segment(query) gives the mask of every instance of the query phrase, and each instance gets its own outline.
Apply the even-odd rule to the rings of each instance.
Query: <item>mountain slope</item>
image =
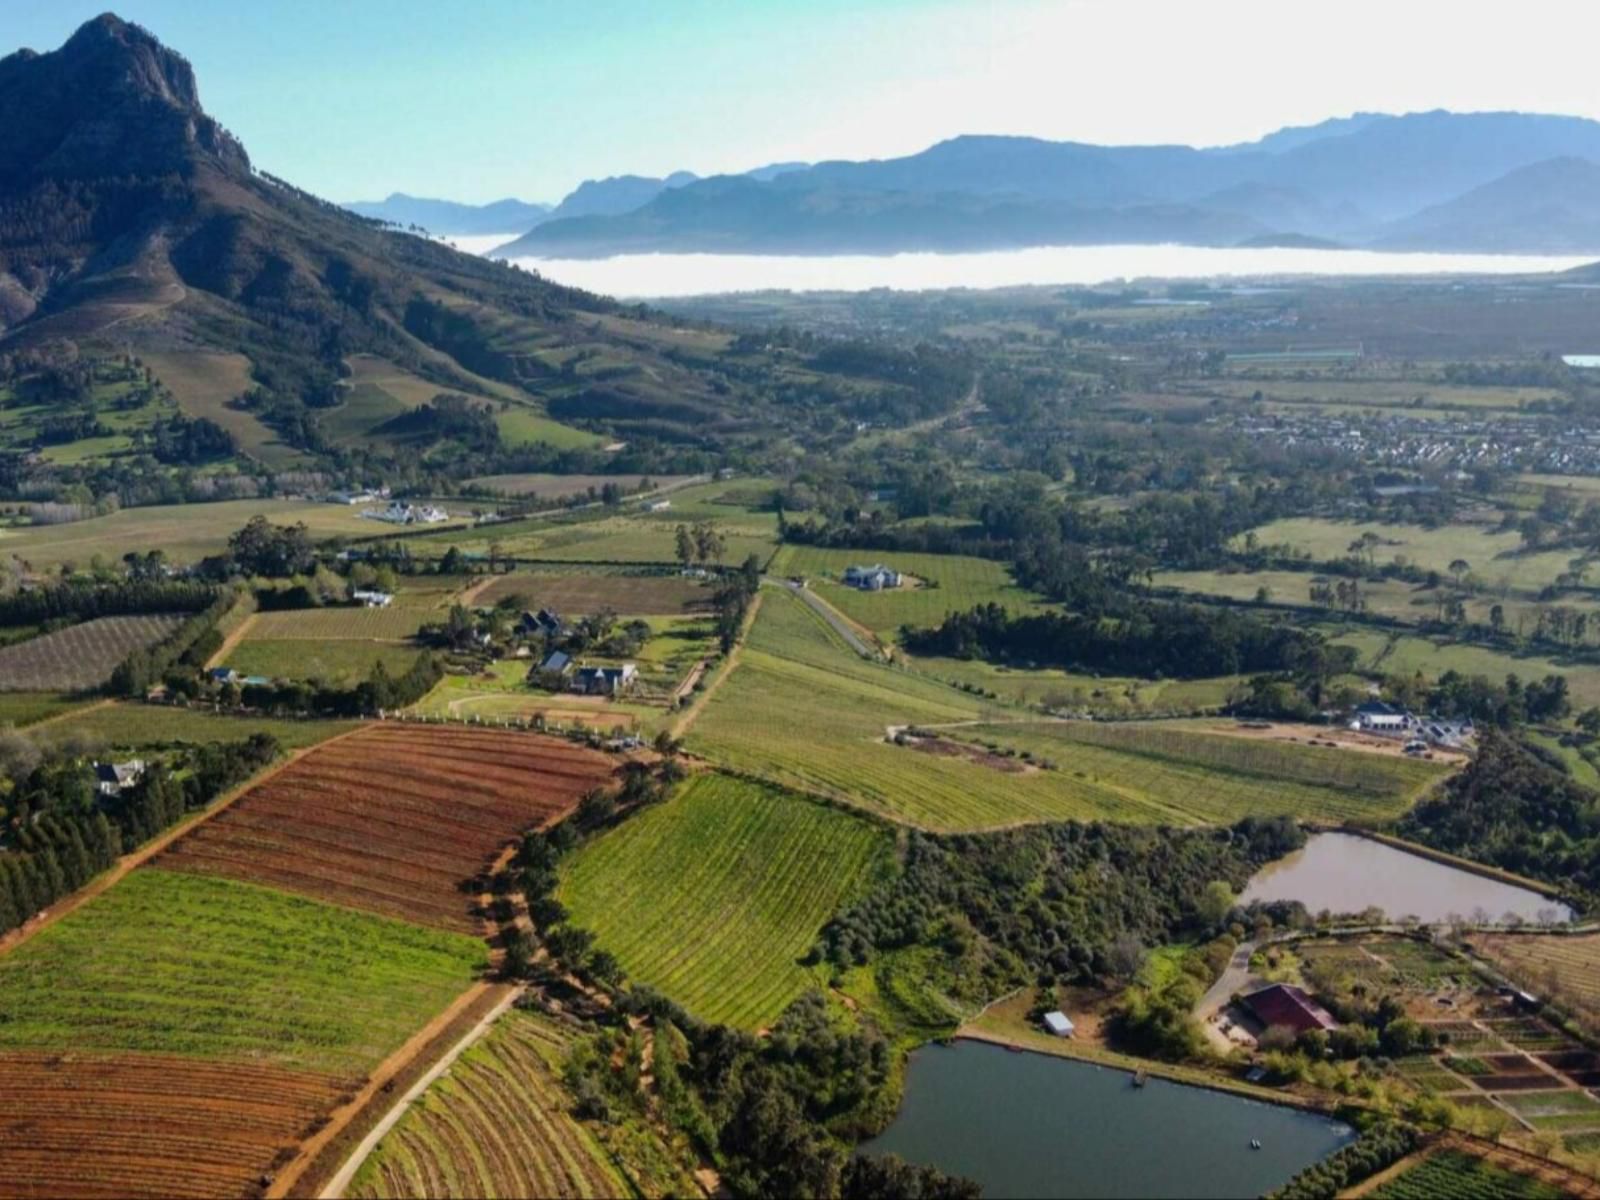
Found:
[[[764,178],[706,180],[655,198],[627,213],[597,214],[573,225],[560,213],[497,253],[509,255],[607,254],[647,250],[735,249],[746,252],[891,252],[908,249],[949,250],[1132,240],[1213,243],[1286,234],[1361,243],[1381,235],[1385,225],[1545,159],[1567,156],[1600,161],[1600,122],[1531,114],[1430,112],[1395,116],[1366,114],[1278,132],[1255,143],[1205,150],[1184,146],[1103,146],[1020,137],[962,136],[899,159],[825,162]],[[1537,226],[1510,226],[1499,248],[1536,250],[1548,242]],[[908,225],[900,227],[886,213],[899,213]]]
[[[712,352],[727,338],[686,330],[522,271],[385,228],[253,170],[243,147],[202,110],[190,65],[144,30],[108,15],[89,22],[56,52],[20,52],[0,61],[0,355],[62,343],[88,352],[247,355],[252,383],[243,406],[299,450],[323,454],[322,417],[344,407],[353,357],[374,354],[427,385],[471,395],[506,428],[509,409],[553,410],[596,432],[714,444],[730,431],[759,428],[756,404],[713,369]]]
[[[1574,253],[1600,252],[1600,162],[1565,156],[1521,168],[1442,205],[1433,206],[1390,226],[1380,243],[1389,248],[1494,252],[1510,250]]]
[[[393,193],[382,201],[350,202],[344,207],[362,216],[403,226],[417,226],[435,235],[479,235],[515,233],[529,229],[549,215],[553,206],[509,198],[483,205],[473,205],[445,200],[414,197],[401,193]]]

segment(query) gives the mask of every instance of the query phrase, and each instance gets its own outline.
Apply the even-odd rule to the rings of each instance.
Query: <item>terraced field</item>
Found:
[[[361,1167],[345,1194],[358,1200],[410,1200],[425,1197],[612,1197],[635,1192],[592,1131],[570,1115],[572,1100],[560,1080],[561,1061],[569,1040],[551,1021],[513,1010],[501,1019],[492,1033],[471,1049],[416,1103]]]
[[[0,691],[79,691],[100,687],[108,681],[118,664],[133,650],[154,644],[180,625],[185,618],[180,615],[141,615],[97,618],[0,649]]]
[[[719,763],[856,805],[909,824],[945,831],[991,828],[1033,821],[1072,819],[1181,824],[1230,822],[1243,815],[1284,813],[1331,820],[1399,813],[1435,768],[1398,760],[1398,765],[1296,757],[1305,747],[1278,748],[1261,758],[1218,737],[1187,734],[1156,723],[1104,727],[1001,723],[1016,714],[915,674],[862,660],[843,647],[820,621],[790,596],[769,588],[739,664],[689,731],[689,746]],[[970,738],[981,720],[992,739],[1055,762],[1056,770],[1044,770],[1021,759],[902,748],[886,740],[887,726],[948,726],[951,738]]]
[[[636,816],[583,849],[567,864],[559,894],[576,924],[593,932],[599,945],[616,955],[630,978],[663,992],[703,1019],[753,1029],[770,1024],[789,1003],[821,978],[800,962],[828,917],[861,886],[890,849],[890,835],[866,822],[781,791],[714,774],[692,779],[669,801]]]
[[[786,545],[779,550],[770,568],[774,574],[807,576],[817,593],[849,617],[883,637],[892,638],[902,625],[921,627],[938,625],[950,611],[964,611],[980,604],[998,603],[1017,613],[1042,606],[1041,597],[1015,584],[1005,563],[970,557],[921,554],[881,553]],[[837,582],[849,565],[880,562],[916,579],[913,584],[879,592],[863,592]]]
[[[96,898],[0,958],[0,1052],[143,1052],[238,1059],[347,1077],[368,1071],[466,988],[487,957],[481,940],[340,908],[237,881],[142,867]]]
[[[379,724],[300,759],[174,844],[157,859],[164,868],[262,883],[341,904],[462,933],[476,930],[475,896],[461,888],[524,830],[564,816],[586,793],[610,780],[615,763],[601,754],[553,738],[459,727],[414,727]]]
[[[8,1136],[0,1140],[0,1195],[193,1198],[251,1194],[263,1170],[275,1164],[353,1085],[337,1077],[250,1063],[227,1063],[162,1055],[90,1055],[16,1051],[0,1053],[0,1084],[8,1109]]]

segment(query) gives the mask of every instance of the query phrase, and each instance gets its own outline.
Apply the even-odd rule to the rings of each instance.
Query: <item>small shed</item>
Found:
[[[1066,1038],[1073,1037],[1075,1030],[1074,1023],[1064,1014],[1058,1010],[1044,1014],[1043,1024],[1047,1032],[1057,1037]]]

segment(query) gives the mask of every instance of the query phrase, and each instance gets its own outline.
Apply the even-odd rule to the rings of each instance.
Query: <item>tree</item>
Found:
[[[1462,586],[1464,580],[1470,571],[1470,565],[1465,559],[1457,558],[1450,563],[1448,569],[1456,581],[1458,587]]]
[[[675,529],[675,555],[683,567],[687,568],[696,555],[696,541],[687,526],[681,523]]]
[[[1225,880],[1213,880],[1206,884],[1197,903],[1197,911],[1201,918],[1210,926],[1219,926],[1235,906],[1235,895],[1230,885]]]
[[[693,530],[694,556],[702,564],[719,560],[725,548],[725,540],[710,521],[696,522]]]

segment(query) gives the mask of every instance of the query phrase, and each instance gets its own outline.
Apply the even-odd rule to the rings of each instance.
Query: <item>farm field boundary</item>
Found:
[[[304,747],[296,750],[221,796],[209,806],[180,821],[132,853],[122,856],[114,865],[73,894],[60,900],[46,912],[37,915],[27,923],[0,937],[0,957],[20,945],[112,886],[133,870],[154,858],[187,833],[229,807],[243,795],[287,769],[316,747]],[[359,731],[359,727],[330,738],[329,742],[340,740]],[[80,715],[81,709],[54,719]]]

